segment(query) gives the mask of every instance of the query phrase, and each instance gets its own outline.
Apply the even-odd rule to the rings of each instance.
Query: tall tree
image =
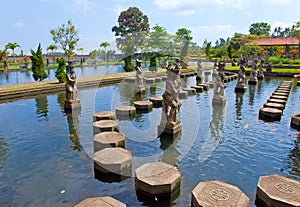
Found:
[[[118,48],[122,50],[123,54],[123,59],[125,63],[124,70],[128,72],[134,70],[134,66],[132,63],[132,58],[137,48],[143,44],[145,39],[145,35],[149,32],[150,28],[149,27],[148,17],[141,12],[137,7],[130,7],[125,11],[121,12],[118,18],[118,25],[113,27],[111,31],[115,33]]]
[[[56,71],[55,72],[55,76],[59,81],[61,83],[65,83],[66,81],[66,74],[65,70],[66,66],[66,62],[64,58],[61,57],[58,61],[58,67]]]
[[[166,53],[170,41],[172,41],[171,35],[167,33],[167,32],[165,28],[157,24],[151,28],[150,36],[148,42],[148,47],[149,47],[156,52],[162,53]]]
[[[78,32],[75,28],[75,27],[71,21],[72,20],[68,20],[67,24],[62,24],[59,28],[51,30],[50,33],[52,35],[52,39],[59,48],[63,49],[68,58],[68,60],[70,60],[70,56],[74,54],[74,50],[76,49],[77,44],[80,39],[78,36]]]
[[[8,44],[4,47],[7,49],[13,50],[12,51],[13,54],[12,54],[14,58],[14,63],[16,63],[15,55],[15,51],[14,50],[19,47],[20,47],[20,45],[16,43],[9,43],[11,42],[7,43]]]
[[[210,59],[210,52],[211,46],[211,42],[207,42],[207,43],[205,47],[205,52],[206,56]]]
[[[51,50],[51,53],[53,64],[55,63],[54,52],[57,48],[57,46],[53,44],[51,44],[47,47],[47,51],[50,50]]]
[[[110,46],[110,44],[109,43],[105,41],[106,42],[101,42],[100,47],[104,47],[105,51],[105,61],[108,62],[107,59],[107,52],[106,48]]]
[[[191,30],[189,30],[185,28],[181,28],[176,31],[176,35],[179,39],[181,46],[181,54],[180,52],[181,57],[187,56],[189,46],[191,42],[191,41],[193,38],[191,35]]]
[[[252,23],[249,28],[249,33],[254,35],[265,36],[269,36],[270,34],[271,27],[268,23],[262,22],[258,23]]]
[[[4,50],[0,50],[0,61],[3,62],[5,58],[6,60],[7,57],[7,52],[5,48]]]
[[[41,81],[47,78],[48,76],[48,75],[45,71],[44,58],[42,52],[42,48],[40,42],[39,44],[36,52],[31,49],[31,52],[32,56],[30,57],[32,62],[32,67],[33,77],[35,81]]]

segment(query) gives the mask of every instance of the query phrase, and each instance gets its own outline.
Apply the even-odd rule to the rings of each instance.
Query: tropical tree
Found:
[[[44,58],[42,52],[41,44],[39,43],[38,47],[36,52],[31,49],[31,52],[32,56],[30,57],[32,62],[32,67],[33,77],[35,81],[41,81],[47,78],[48,76],[48,75],[45,71]]]
[[[107,63],[107,53],[106,48],[110,46],[110,44],[109,43],[105,41],[106,42],[101,42],[100,47],[104,47],[105,53],[105,60]]]
[[[14,50],[19,47],[20,47],[20,45],[16,43],[7,43],[6,47],[5,45],[6,51],[8,49],[12,50],[12,53],[14,54],[12,54],[14,58],[14,63],[16,63],[15,55],[15,51]]]
[[[262,36],[269,36],[270,34],[271,27],[268,23],[262,22],[258,23],[252,23],[249,28],[249,33],[252,34]]]
[[[115,55],[116,51],[112,50],[108,50],[107,53],[107,57],[109,61],[111,61],[115,59]]]
[[[137,50],[139,46],[143,45],[145,40],[146,34],[150,31],[149,26],[148,17],[141,12],[137,7],[130,7],[125,11],[121,12],[118,18],[118,25],[112,28],[112,32],[114,32],[116,37],[117,47],[122,50],[123,54],[123,59],[125,63],[124,70],[128,72],[133,71],[134,67],[132,63],[132,58],[134,54]]]
[[[53,44],[51,44],[47,47],[47,51],[51,50],[51,54],[53,62],[54,65],[55,62],[54,52],[57,48],[57,46]]]
[[[181,48],[180,56],[182,57],[187,56],[189,46],[193,37],[191,37],[191,30],[189,30],[185,28],[181,28],[179,29],[178,29],[176,33],[176,37],[178,38]]]
[[[59,28],[50,30],[50,34],[52,35],[52,39],[58,47],[64,50],[65,54],[68,58],[69,61],[72,54],[73,56],[75,50],[77,46],[77,44],[80,39],[78,36],[78,32],[75,28],[75,27],[71,21],[72,20],[68,20],[67,24],[62,24]]]
[[[55,72],[55,76],[59,81],[61,83],[65,83],[66,81],[66,74],[65,70],[66,66],[66,62],[64,58],[61,57],[58,61],[58,67],[56,71]]]
[[[205,47],[205,52],[206,56],[210,59],[210,54],[211,46],[211,42],[207,42],[206,46]]]
[[[148,46],[155,51],[161,53],[166,53],[168,46],[170,41],[172,41],[172,36],[169,34],[167,32],[165,28],[157,24],[156,25],[152,27],[149,38],[148,42]]]
[[[0,61],[3,62],[5,58],[6,60],[7,57],[7,52],[5,48],[4,50],[0,50]]]
[[[229,46],[227,48],[227,54],[230,60],[231,60],[233,56],[232,53],[232,47],[230,43]]]

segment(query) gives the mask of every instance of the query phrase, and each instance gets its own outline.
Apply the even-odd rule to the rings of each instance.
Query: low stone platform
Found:
[[[273,99],[271,98],[267,100],[268,104],[269,102],[273,103],[277,103],[281,104],[286,105],[287,100],[286,102],[286,100],[278,99]]]
[[[252,80],[248,80],[248,84],[251,85],[257,85],[258,81]]]
[[[94,121],[107,120],[114,120],[115,118],[115,113],[111,111],[102,111],[100,112],[95,112],[93,116],[93,121],[96,122]]]
[[[238,187],[219,181],[208,181],[206,182],[201,182],[193,189],[192,194],[192,207],[222,207],[248,207],[249,203],[249,199]]]
[[[174,166],[161,162],[153,162],[151,163],[147,163],[139,167],[135,170],[136,180],[136,186],[137,190],[144,193],[149,195],[160,196],[169,196],[179,188],[180,184],[181,175],[178,169]]]
[[[81,104],[79,99],[77,100],[65,100],[64,107],[64,108],[66,112],[66,113],[70,113],[78,111],[82,110],[81,109]]]
[[[103,132],[94,136],[93,143],[94,141],[94,152],[96,152],[106,148],[113,147],[121,147],[125,148],[125,138],[124,134],[117,132]]]
[[[278,89],[277,89],[273,92],[275,92],[278,93],[276,92],[281,93],[290,93],[290,90]]]
[[[128,77],[124,78],[124,81],[130,83],[135,83],[135,77]]]
[[[117,132],[119,131],[119,127],[118,123],[114,120],[100,120],[102,121],[98,121],[93,123],[93,127],[94,135],[99,134],[97,133],[112,131],[117,131]]]
[[[259,119],[261,119],[269,121],[277,121],[281,119],[282,111],[282,110],[274,108],[270,108],[266,107],[265,108],[261,108],[259,111]]]
[[[298,130],[299,132],[300,128],[300,113],[292,115],[291,119],[290,126],[291,127]]]
[[[187,91],[189,96],[197,95],[196,94],[196,89],[192,88],[183,88],[184,91]]]
[[[214,88],[215,82],[213,81],[211,81],[208,83],[210,88]]]
[[[297,81],[297,86],[300,86],[300,81]]]
[[[259,207],[300,207],[300,182],[281,176],[277,175],[270,175],[268,176],[260,176],[257,187],[255,204]]]
[[[168,79],[167,76],[162,76],[162,80],[165,81]]]
[[[82,201],[74,206],[75,207],[125,207],[127,206],[123,203],[111,197],[107,196],[103,197],[101,197],[87,198]]]
[[[266,107],[269,108],[274,108],[278,109],[283,110],[285,106],[282,104],[269,102],[268,104],[268,102],[264,104],[263,107],[266,108]]]
[[[196,86],[192,86],[191,88],[195,89],[197,93],[198,92],[203,92],[204,91],[204,87],[202,86],[198,86],[200,85]]]
[[[131,152],[125,149],[118,147],[114,148],[106,148],[102,150],[95,153],[94,156],[94,160],[95,168],[100,171],[104,173],[112,173],[120,175],[131,176],[132,158]]]
[[[161,82],[162,82],[162,78],[160,77],[155,77],[155,81],[156,83]]]
[[[283,96],[288,97],[289,95],[289,93],[280,92],[276,92],[276,91],[272,93],[272,95],[279,96]]]
[[[235,87],[235,93],[245,93],[247,89],[247,87]]]
[[[205,83],[201,84],[198,84],[198,86],[202,86],[205,91],[206,91],[210,88],[209,84]]]
[[[275,99],[286,100],[289,98],[286,96],[282,96],[272,95],[271,94],[270,99]]]
[[[119,106],[115,109],[116,111],[116,115],[117,119],[121,120],[125,120],[134,118],[136,115],[136,108],[133,106]]]
[[[162,107],[162,103],[163,99],[161,96],[153,96],[152,98],[151,96],[149,100],[153,103],[153,107]]]
[[[137,111],[140,111],[147,112],[151,111],[153,107],[153,103],[150,101],[134,101],[134,105]]]
[[[144,78],[144,81],[148,84],[155,84],[155,78]]]
[[[181,99],[187,99],[188,97],[188,93],[189,95],[188,91],[180,91],[178,94],[178,98]]]

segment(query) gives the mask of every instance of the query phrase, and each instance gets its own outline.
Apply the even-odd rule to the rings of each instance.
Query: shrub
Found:
[[[65,83],[66,81],[66,71],[65,73],[66,66],[66,62],[64,58],[60,58],[58,61],[58,65],[59,63],[57,70],[55,72],[55,76],[59,81],[61,83]]]

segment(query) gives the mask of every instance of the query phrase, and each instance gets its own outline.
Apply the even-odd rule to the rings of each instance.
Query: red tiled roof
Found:
[[[255,39],[251,42],[250,42],[245,45],[252,45],[256,44],[262,46],[277,46],[294,45],[299,45],[300,41],[297,37],[275,37],[271,38],[265,38]]]

